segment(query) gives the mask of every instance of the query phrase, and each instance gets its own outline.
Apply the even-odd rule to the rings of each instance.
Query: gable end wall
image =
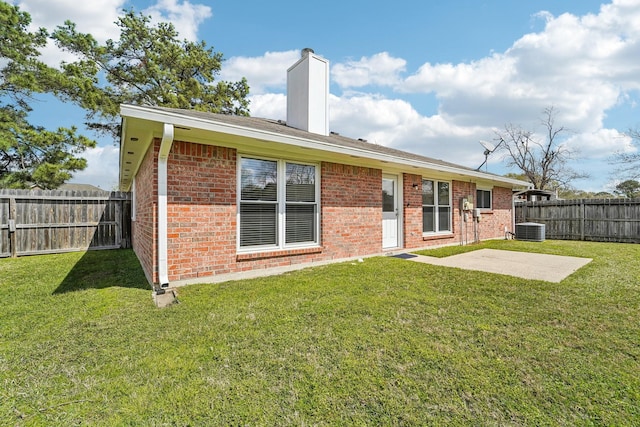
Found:
[[[135,211],[135,221],[132,221],[132,247],[138,258],[149,282],[158,283],[157,256],[157,189],[157,160],[160,141],[155,139],[147,151],[136,175],[134,190],[136,194]]]

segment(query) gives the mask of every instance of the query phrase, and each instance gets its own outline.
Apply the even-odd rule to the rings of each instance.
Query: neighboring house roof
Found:
[[[90,184],[74,183],[65,183],[58,187],[57,190],[72,191],[107,191],[95,186]]]
[[[151,140],[163,137],[164,124],[173,125],[174,140],[239,148],[250,153],[284,157],[288,156],[302,156],[339,163],[374,167],[386,170],[396,170],[409,173],[426,174],[434,178],[458,176],[454,179],[479,181],[522,189],[531,187],[527,182],[479,171],[456,164],[367,142],[363,140],[349,138],[333,133],[327,136],[311,133],[288,126],[282,121],[250,117],[218,114],[188,110],[160,107],[121,105],[121,114],[123,118],[120,167],[120,189],[127,192]]]
[[[535,189],[526,189],[528,190],[514,191],[514,196],[516,199],[516,201],[529,201],[533,199],[542,200],[553,200],[558,199],[556,191]]]
[[[72,183],[65,183],[54,189],[54,191],[83,191],[96,192],[94,191],[109,192],[96,186],[90,184]],[[38,184],[33,184],[29,186],[29,190],[44,190]]]

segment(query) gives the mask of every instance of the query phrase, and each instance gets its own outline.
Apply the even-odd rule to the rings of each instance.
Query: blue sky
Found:
[[[251,113],[255,116],[285,120],[285,70],[299,58],[301,48],[310,47],[331,62],[330,128],[341,134],[477,168],[484,159],[479,140],[494,140],[496,130],[510,123],[538,132],[542,110],[553,105],[557,113],[556,122],[572,131],[564,143],[576,153],[572,167],[591,174],[590,179],[573,182],[576,188],[593,191],[611,190],[618,178],[610,173],[616,168],[606,161],[614,152],[635,150],[622,132],[640,125],[640,0],[616,0],[605,2],[588,0],[484,1],[463,0],[441,1],[339,1],[307,2],[250,0],[242,2],[219,1],[143,0],[95,0],[78,4],[76,0],[22,0],[12,2],[33,15],[34,24],[51,29],[70,18],[82,31],[90,32],[102,40],[119,36],[113,23],[124,7],[151,14],[157,20],[171,20],[184,38],[204,41],[225,56],[221,77],[226,80],[248,79],[251,89]],[[78,174],[73,181],[92,183],[108,189],[115,187],[118,173],[118,148],[110,141],[100,141],[100,146],[87,154],[90,168]],[[83,112],[43,96],[32,119],[48,127],[83,123]],[[488,171],[496,173],[509,172],[499,153],[489,158]],[[42,55],[51,64],[67,58],[51,46]]]

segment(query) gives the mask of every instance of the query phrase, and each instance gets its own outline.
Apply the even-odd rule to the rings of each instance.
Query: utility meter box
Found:
[[[464,211],[469,211],[473,210],[473,199],[470,197],[465,197],[467,198],[463,198],[461,202],[461,210]]]

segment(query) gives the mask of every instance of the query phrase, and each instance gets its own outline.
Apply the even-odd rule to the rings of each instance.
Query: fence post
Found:
[[[580,220],[581,228],[580,226],[581,232],[581,241],[585,241],[585,218],[586,214],[585,201],[584,199],[580,199]]]
[[[121,208],[123,201],[118,199],[115,204],[115,218],[116,222],[115,231],[115,242],[122,249],[122,230],[123,224],[122,217]],[[111,192],[110,200],[115,199],[115,192]]]
[[[9,199],[9,242],[11,257],[16,259],[17,255],[17,243],[16,222],[15,224],[17,213],[16,202],[15,198],[11,197]]]

